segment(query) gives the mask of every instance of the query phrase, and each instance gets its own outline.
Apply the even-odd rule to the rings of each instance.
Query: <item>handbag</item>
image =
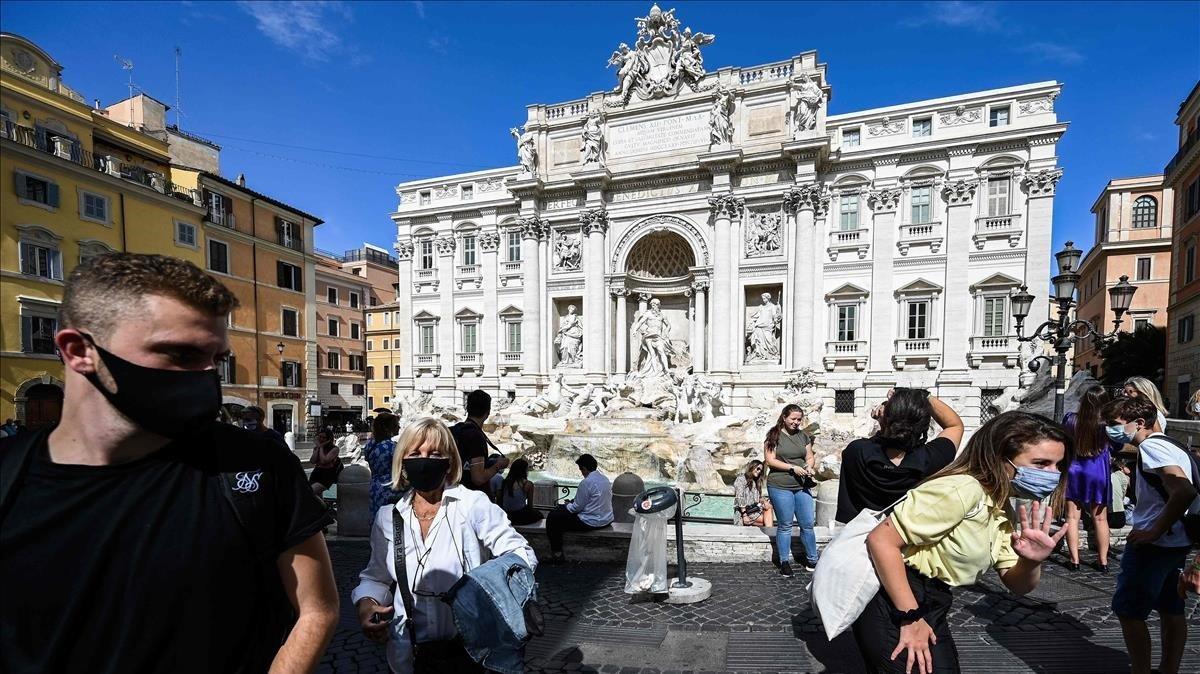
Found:
[[[742,515],[751,519],[756,519],[762,515],[763,511],[763,505],[757,502],[741,508],[741,513]]]
[[[881,511],[863,510],[837,533],[825,548],[808,588],[814,611],[821,620],[828,639],[832,640],[851,626],[880,589],[880,583],[866,546],[866,538],[900,502],[907,498],[907,494]]]

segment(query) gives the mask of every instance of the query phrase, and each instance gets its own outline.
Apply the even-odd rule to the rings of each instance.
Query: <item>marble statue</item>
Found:
[[[602,151],[603,133],[601,125],[604,117],[600,111],[594,111],[588,115],[582,130],[581,163],[585,166],[592,164],[602,164]]]
[[[537,172],[538,156],[536,144],[536,135],[526,127],[524,133],[515,128],[510,129],[511,134],[517,143],[517,152],[520,165],[522,169],[522,174],[526,176],[534,176]]]
[[[794,84],[794,100],[791,115],[793,138],[798,140],[804,132],[810,131],[816,128],[817,116],[823,96],[820,86],[805,72],[799,78],[798,84]]]
[[[635,370],[637,374],[644,377],[664,375],[670,371],[669,352],[669,341],[670,325],[661,309],[661,301],[655,298],[650,300],[649,308],[637,316],[630,328],[630,334],[640,338],[641,345]]]
[[[550,384],[545,391],[521,405],[518,409],[526,415],[537,417],[547,416],[558,410],[563,402],[564,393],[563,376],[561,372],[553,377]]]
[[[556,270],[565,271],[575,271],[580,269],[581,261],[581,250],[582,242],[580,236],[574,233],[558,232],[555,237],[554,252],[554,266]]]
[[[638,36],[633,48],[622,42],[608,59],[608,66],[618,68],[617,74],[618,84],[613,93],[616,100],[606,101],[608,107],[624,107],[634,92],[643,100],[656,99],[675,94],[684,83],[694,91],[700,90],[700,83],[705,75],[701,48],[715,41],[715,36],[686,28],[681,31],[673,9],[664,12],[655,4],[647,16],[637,18]]]
[[[716,91],[710,115],[710,143],[714,146],[726,146],[731,144],[733,139],[733,128],[731,120],[731,116],[733,109],[733,94],[729,90],[722,88]]]
[[[557,334],[554,339],[554,344],[557,349],[559,358],[558,366],[576,366],[581,365],[583,333],[582,319],[576,314],[577,308],[573,305],[569,305],[566,316],[562,317]]]
[[[780,354],[780,337],[782,321],[782,314],[779,306],[772,301],[771,293],[762,293],[761,297],[762,303],[752,316],[746,351],[746,359],[747,363],[760,362],[779,362]]]
[[[777,211],[764,212],[760,211],[751,211],[745,234],[745,248],[747,257],[754,257],[777,254],[782,246],[782,214]]]

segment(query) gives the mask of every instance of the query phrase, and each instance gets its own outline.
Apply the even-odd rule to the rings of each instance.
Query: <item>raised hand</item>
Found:
[[[1042,511],[1040,502],[1034,501],[1031,508],[1032,514],[1022,505],[1018,507],[1018,517],[1021,526],[1019,532],[1012,533],[1012,545],[1015,553],[1021,558],[1040,563],[1049,557],[1057,545],[1066,534],[1070,526],[1070,522],[1052,536],[1050,531],[1053,520],[1053,510],[1049,506]]]

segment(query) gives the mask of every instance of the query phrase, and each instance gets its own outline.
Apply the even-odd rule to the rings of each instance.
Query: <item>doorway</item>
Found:
[[[272,428],[281,434],[285,434],[292,431],[293,410],[289,407],[272,407]]]
[[[51,384],[39,384],[32,387],[26,392],[25,413],[25,425],[31,430],[36,430],[58,423],[61,417],[63,397],[63,389]]]

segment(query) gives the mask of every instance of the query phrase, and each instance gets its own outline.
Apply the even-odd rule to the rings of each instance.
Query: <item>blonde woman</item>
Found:
[[[503,510],[489,500],[487,494],[460,486],[462,466],[450,429],[434,418],[424,418],[407,426],[398,443],[392,465],[393,489],[403,493],[398,502],[378,512],[371,534],[371,556],[352,595],[363,632],[374,641],[386,644],[389,667],[395,672],[484,672],[464,650],[449,606],[439,598],[467,572],[483,563],[485,549],[491,558],[514,552],[534,570],[537,560],[526,540],[513,529]],[[414,615],[406,615],[401,591],[395,591],[393,518],[402,517],[406,582],[413,598]]]
[[[1159,432],[1165,432],[1167,425],[1165,413],[1167,409],[1163,399],[1157,388],[1150,380],[1143,377],[1130,377],[1124,382],[1123,395],[1129,398],[1137,398],[1144,397],[1154,404],[1157,409],[1156,426],[1153,430]]]

